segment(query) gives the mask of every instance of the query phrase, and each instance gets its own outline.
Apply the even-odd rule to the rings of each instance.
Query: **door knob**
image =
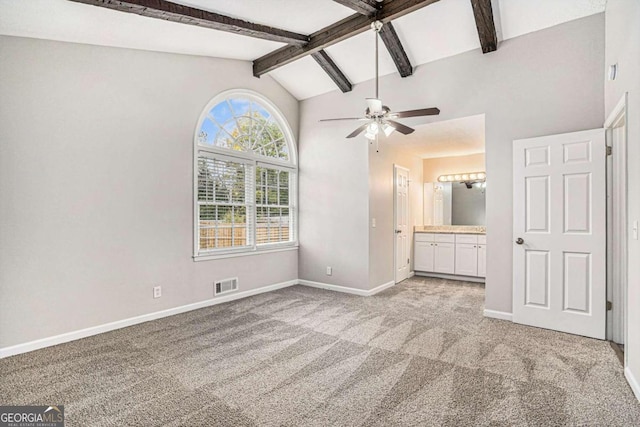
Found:
[[[402,232],[402,230],[395,230],[395,233],[398,234]]]
[[[519,237],[520,238],[517,238],[515,242],[519,245],[521,245],[525,242],[524,241],[523,239]]]

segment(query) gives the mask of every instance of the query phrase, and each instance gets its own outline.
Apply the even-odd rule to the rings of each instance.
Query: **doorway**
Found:
[[[393,134],[384,140],[394,152],[387,154],[391,164],[388,170],[393,173],[388,182],[392,195],[393,228],[389,227],[389,238],[393,238],[393,258],[388,271],[393,270],[393,281],[397,283],[411,276],[448,275],[448,279],[484,282],[485,218],[485,114],[471,116],[417,125],[411,135]],[[478,255],[471,255],[460,252],[460,261],[479,262],[477,270],[472,276],[468,275],[471,269],[460,269],[460,273],[455,272],[455,249],[454,234],[459,231],[479,235],[476,242],[459,242],[478,250]],[[409,169],[408,204],[403,206],[405,196],[402,188],[397,187],[403,182],[396,167],[391,171],[391,166],[397,166],[402,169]],[[435,238],[436,232],[440,240],[437,245],[438,251],[424,253],[425,246],[419,237]],[[443,181],[444,176],[451,176],[452,180]],[[376,227],[373,216],[371,228]],[[408,227],[402,224],[406,219]]]
[[[398,283],[409,277],[410,261],[410,250],[409,246],[410,242],[409,217],[409,169],[394,164],[394,223],[395,227],[394,252],[394,260],[395,282]]]
[[[627,178],[627,94],[625,94],[614,109],[605,123],[608,150],[607,163],[607,176],[608,180],[607,197],[607,262],[608,266],[607,287],[607,298],[610,303],[607,315],[607,339],[623,348],[626,340],[627,251]]]

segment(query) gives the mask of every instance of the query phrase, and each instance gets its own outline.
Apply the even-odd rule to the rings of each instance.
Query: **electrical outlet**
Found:
[[[332,267],[328,266],[326,268],[326,275],[331,276],[332,274]]]
[[[157,286],[153,288],[153,298],[160,298],[162,294],[161,290],[161,286]]]
[[[372,218],[371,222],[372,228],[376,228],[376,218]]]

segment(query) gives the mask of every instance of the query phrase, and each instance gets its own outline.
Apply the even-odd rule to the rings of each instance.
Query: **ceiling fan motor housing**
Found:
[[[375,112],[371,112],[369,108],[366,108],[365,112],[365,116],[368,118],[380,118],[384,117],[390,113],[390,108],[387,106],[383,105],[381,111]]]

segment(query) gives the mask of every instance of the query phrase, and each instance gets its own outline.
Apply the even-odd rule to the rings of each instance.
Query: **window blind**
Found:
[[[254,246],[254,217],[255,213],[254,192],[254,166],[250,163],[218,156],[199,155],[198,160],[197,195],[198,217],[198,245],[200,253],[222,249],[245,248]]]
[[[295,173],[291,170],[282,169],[259,163],[256,169],[256,244],[270,244],[295,241],[295,222],[294,191]]]

